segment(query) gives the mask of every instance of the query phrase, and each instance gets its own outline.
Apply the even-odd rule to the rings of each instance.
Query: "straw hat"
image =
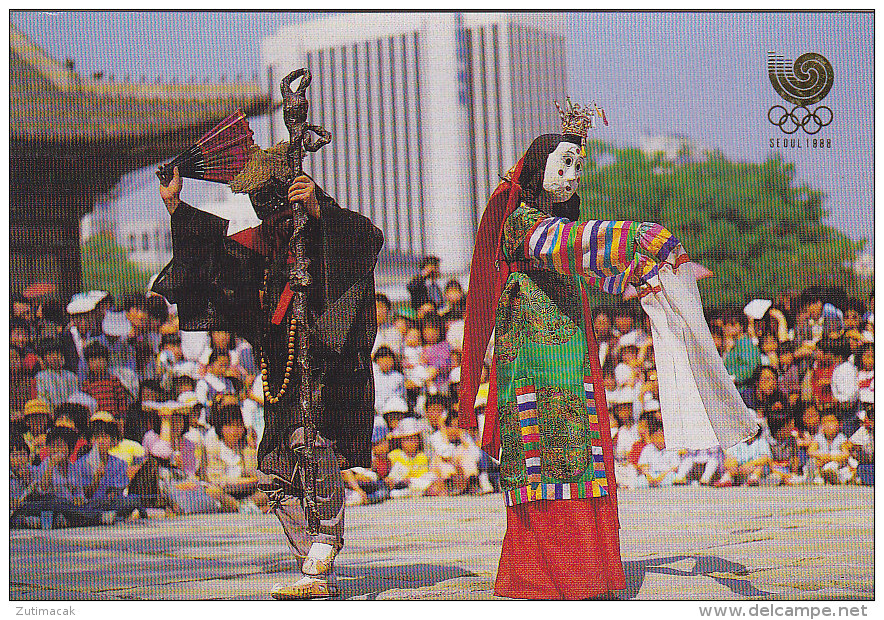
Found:
[[[26,417],[30,415],[34,415],[43,414],[48,416],[51,415],[51,410],[48,404],[40,399],[33,399],[26,402],[23,410],[22,417]]]
[[[103,411],[98,411],[90,417],[89,423],[98,422],[114,423],[115,421],[113,417],[109,412]]]

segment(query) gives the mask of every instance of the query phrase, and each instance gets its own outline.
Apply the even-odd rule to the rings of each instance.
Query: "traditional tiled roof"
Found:
[[[257,83],[178,84],[170,83],[133,83],[83,77],[63,63],[51,57],[27,38],[20,30],[10,23],[10,134],[11,140],[63,142],[99,141],[117,142],[158,137],[176,136],[168,147],[174,150],[182,140],[186,142],[196,138],[203,130],[236,109],[241,109],[248,115],[260,114],[268,109],[269,97]],[[161,158],[174,153],[158,153]]]

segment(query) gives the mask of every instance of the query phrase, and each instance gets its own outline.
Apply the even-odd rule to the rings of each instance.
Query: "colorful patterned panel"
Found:
[[[530,487],[541,483],[540,444],[539,430],[537,420],[537,412],[536,391],[534,386],[530,384],[515,388],[515,392],[518,408],[522,437],[524,447],[528,482]]]
[[[586,376],[584,379],[584,386],[589,417],[589,432],[595,476],[594,482],[596,482],[603,487],[607,487],[607,481],[603,455],[603,449],[601,439],[601,431],[594,396],[594,388],[591,377]]]
[[[603,479],[571,483],[552,483],[531,485],[504,491],[504,498],[506,506],[512,506],[538,500],[555,500],[582,499],[596,497],[602,497],[607,495],[607,481]]]

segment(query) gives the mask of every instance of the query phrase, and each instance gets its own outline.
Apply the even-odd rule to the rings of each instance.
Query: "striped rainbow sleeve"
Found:
[[[668,230],[659,224],[650,222],[640,223],[636,236],[639,246],[654,256],[661,262],[665,261],[680,244],[680,241]]]
[[[640,226],[640,222],[591,220],[586,222],[573,222],[562,218],[546,217],[536,223],[525,238],[525,255],[531,260],[545,268],[566,274],[605,279],[622,276],[624,283],[628,278],[627,270],[631,266],[636,255],[636,237]]]
[[[635,254],[635,257],[621,274],[605,278],[593,276],[587,277],[586,280],[590,285],[595,286],[607,293],[614,294],[623,294],[633,274],[636,273],[641,277],[646,279],[652,277],[657,273],[659,266],[654,260],[644,255],[639,254]]]

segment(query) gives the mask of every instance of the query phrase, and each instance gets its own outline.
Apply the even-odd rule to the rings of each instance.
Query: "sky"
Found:
[[[768,108],[784,102],[773,89],[767,77],[767,51],[774,51],[793,60],[807,51],[823,54],[834,67],[835,84],[823,103],[833,111],[833,122],[816,136],[831,141],[831,149],[774,149],[795,166],[798,182],[825,191],[830,224],[854,239],[873,239],[874,97],[874,25],[871,13],[582,13],[565,14],[568,90],[575,101],[597,100],[605,109],[611,125],[595,136],[621,146],[638,145],[642,135],[682,134],[705,148],[718,149],[731,159],[759,162],[771,155],[770,138],[787,137],[767,120]],[[281,26],[322,17],[316,14],[295,13],[201,12],[197,13],[11,12],[10,20],[53,57],[75,59],[77,70],[86,75],[99,70],[118,76],[201,81],[251,76],[260,71],[260,42]]]

